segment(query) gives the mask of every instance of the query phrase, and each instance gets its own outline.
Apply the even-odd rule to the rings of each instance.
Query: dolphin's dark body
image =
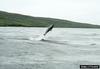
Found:
[[[52,25],[50,25],[44,34],[44,36],[50,31],[53,29],[54,25],[53,23]]]

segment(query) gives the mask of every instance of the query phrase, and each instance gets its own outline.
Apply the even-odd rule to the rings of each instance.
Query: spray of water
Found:
[[[45,39],[44,36],[45,35],[42,35],[37,38],[30,37],[29,40],[41,40]]]

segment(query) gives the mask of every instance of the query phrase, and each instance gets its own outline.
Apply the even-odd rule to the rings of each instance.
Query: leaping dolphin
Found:
[[[43,35],[45,36],[48,32],[52,30],[54,26],[54,24],[52,24],[52,26],[51,24]]]

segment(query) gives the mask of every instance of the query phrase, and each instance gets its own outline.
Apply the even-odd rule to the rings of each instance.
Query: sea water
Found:
[[[43,35],[46,29],[47,28],[31,27],[0,27],[0,69],[80,69],[80,67],[79,66],[83,64],[84,65],[88,64],[91,65],[96,65],[96,64],[100,65],[100,29],[96,29],[76,28],[53,28],[53,30],[48,33],[45,37]],[[37,40],[40,38],[46,38],[43,40]]]

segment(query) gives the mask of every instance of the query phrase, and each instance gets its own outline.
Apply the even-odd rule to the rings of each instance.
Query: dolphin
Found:
[[[43,35],[45,36],[48,32],[52,30],[54,26],[54,24],[51,24]]]

